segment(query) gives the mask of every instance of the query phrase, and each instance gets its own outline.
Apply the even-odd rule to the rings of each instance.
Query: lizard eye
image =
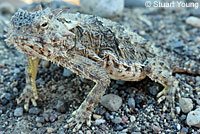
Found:
[[[44,23],[40,25],[44,28],[45,28],[49,25],[47,24],[49,23],[45,22]]]

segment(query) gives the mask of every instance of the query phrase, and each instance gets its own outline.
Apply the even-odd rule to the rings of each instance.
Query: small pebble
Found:
[[[181,129],[181,125],[179,124],[177,124],[177,130],[180,130]]]
[[[110,120],[110,115],[107,111],[105,114],[105,118],[106,120]]]
[[[42,111],[40,109],[36,107],[31,107],[33,108],[30,108],[28,112],[31,114],[37,115]]]
[[[128,100],[128,104],[131,109],[135,109],[135,102],[134,98],[129,98]]]
[[[180,114],[181,110],[180,107],[177,106],[175,109],[176,109],[176,113],[179,114]]]
[[[96,108],[94,113],[100,115],[104,115],[105,113],[105,109],[101,108]]]
[[[13,92],[18,92],[18,90],[15,86],[13,89]]]
[[[96,119],[94,120],[101,119],[101,116],[96,114],[93,114],[93,118]]]
[[[128,117],[127,116],[123,116],[122,118],[122,122],[120,123],[125,124],[126,124],[128,120]]]
[[[118,124],[122,122],[122,119],[119,117],[115,117],[112,121],[113,123]]]
[[[4,95],[5,99],[7,99],[9,101],[13,98],[11,94],[9,93],[5,93],[5,97]]]
[[[6,105],[9,101],[7,99],[3,98],[1,99],[1,103],[3,106]]]
[[[116,95],[112,94],[108,94],[106,95],[105,95],[102,97],[100,102],[101,104],[102,105],[110,111],[116,111],[121,107],[122,103],[122,98]]]
[[[36,117],[36,122],[42,123],[46,122],[45,121],[44,117]]]
[[[92,134],[89,129],[88,131],[87,129],[86,134]]]
[[[45,68],[49,68],[50,64],[50,62],[45,60],[42,60],[41,63],[42,67]]]
[[[97,119],[96,121],[95,119],[94,125],[98,125],[102,124],[106,122],[104,119]]]
[[[186,23],[192,26],[196,27],[200,27],[200,19],[197,17],[191,16],[186,19]]]
[[[193,111],[190,111],[187,116],[186,123],[190,126],[194,126],[200,128],[200,108],[197,109]]]
[[[23,115],[23,108],[16,108],[14,111],[14,116],[18,117]]]
[[[155,133],[160,133],[161,129],[160,127],[153,125],[152,128]]]
[[[70,77],[73,73],[71,70],[64,68],[63,72],[63,76],[68,77]]]
[[[191,99],[189,98],[181,98],[179,101],[180,107],[183,113],[186,113],[190,112],[193,108],[193,103]]]
[[[135,116],[130,116],[130,121],[133,122],[136,120]]]
[[[188,128],[183,127],[180,131],[181,133],[186,134],[188,133]]]
[[[120,131],[124,129],[123,126],[122,126],[118,124],[114,126],[114,131]]]
[[[54,122],[58,117],[58,115],[56,114],[52,114],[54,115],[51,115],[49,119],[51,121],[49,122]]]

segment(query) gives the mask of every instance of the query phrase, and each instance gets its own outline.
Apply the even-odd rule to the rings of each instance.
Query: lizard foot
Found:
[[[87,126],[91,126],[91,113],[93,112],[86,110],[89,108],[81,106],[80,106],[78,110],[77,110],[72,113],[72,117],[67,121],[68,124],[63,127],[66,128],[70,128],[74,127],[73,130],[73,132],[76,132],[81,128],[82,124],[86,122]]]
[[[166,111],[169,107],[171,110],[170,114],[172,118],[175,118],[175,111],[174,113],[175,105],[175,98],[176,96],[180,97],[179,93],[178,82],[179,81],[175,82],[174,81],[173,85],[169,86],[164,85],[164,89],[160,92],[159,92],[157,96],[158,98],[158,103],[159,105],[162,101],[166,100],[163,108],[163,111]]]
[[[25,101],[24,108],[27,112],[29,108],[29,106],[30,100],[32,102],[33,106],[37,106],[36,100],[38,99],[38,95],[37,92],[35,92],[33,91],[31,86],[27,85],[24,89],[23,92],[17,100],[17,104],[19,104],[24,100]]]
[[[164,89],[160,92],[157,94],[158,102],[159,105],[164,99],[165,101],[166,97],[166,96],[168,88],[167,85],[164,85]]]

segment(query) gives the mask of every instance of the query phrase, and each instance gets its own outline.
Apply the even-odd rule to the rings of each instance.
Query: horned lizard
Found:
[[[35,80],[36,79],[37,71],[38,59],[43,59],[55,63],[71,70],[84,78],[94,81],[96,84],[90,92],[87,97],[78,109],[72,113],[72,116],[65,128],[74,127],[73,131],[77,131],[85,121],[89,126],[91,123],[91,114],[93,110],[106,90],[110,83],[110,79],[129,81],[139,81],[145,78],[146,76],[157,82],[161,83],[165,87],[158,95],[160,103],[167,95],[171,96],[169,100],[173,103],[175,94],[178,88],[178,82],[172,75],[172,73],[182,71],[200,73],[197,68],[196,72],[186,68],[172,68],[164,57],[157,56],[160,54],[154,54],[154,50],[152,49],[147,41],[137,34],[125,28],[119,24],[103,18],[77,13],[63,13],[52,11],[48,8],[44,10],[41,9],[34,12],[30,12],[20,9],[17,11],[11,19],[11,27],[6,40],[9,44],[13,44],[18,50],[27,55],[29,64],[26,70],[26,86],[23,92],[19,98],[18,103],[25,100],[25,109],[28,110],[30,100],[35,107],[37,105],[36,101],[38,97]]]

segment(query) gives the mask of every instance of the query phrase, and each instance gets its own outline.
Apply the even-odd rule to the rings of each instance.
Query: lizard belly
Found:
[[[105,68],[111,79],[127,81],[139,81],[145,78],[146,76],[146,75],[143,70],[142,65],[140,64],[135,63],[129,66],[126,64],[117,64],[113,62],[108,62],[110,63],[106,65]]]
[[[107,70],[108,73],[110,78],[113,79],[117,80],[130,81],[139,81],[145,78],[146,76],[147,75],[143,72],[137,71],[128,71],[121,69],[112,68],[111,70],[111,68]]]

